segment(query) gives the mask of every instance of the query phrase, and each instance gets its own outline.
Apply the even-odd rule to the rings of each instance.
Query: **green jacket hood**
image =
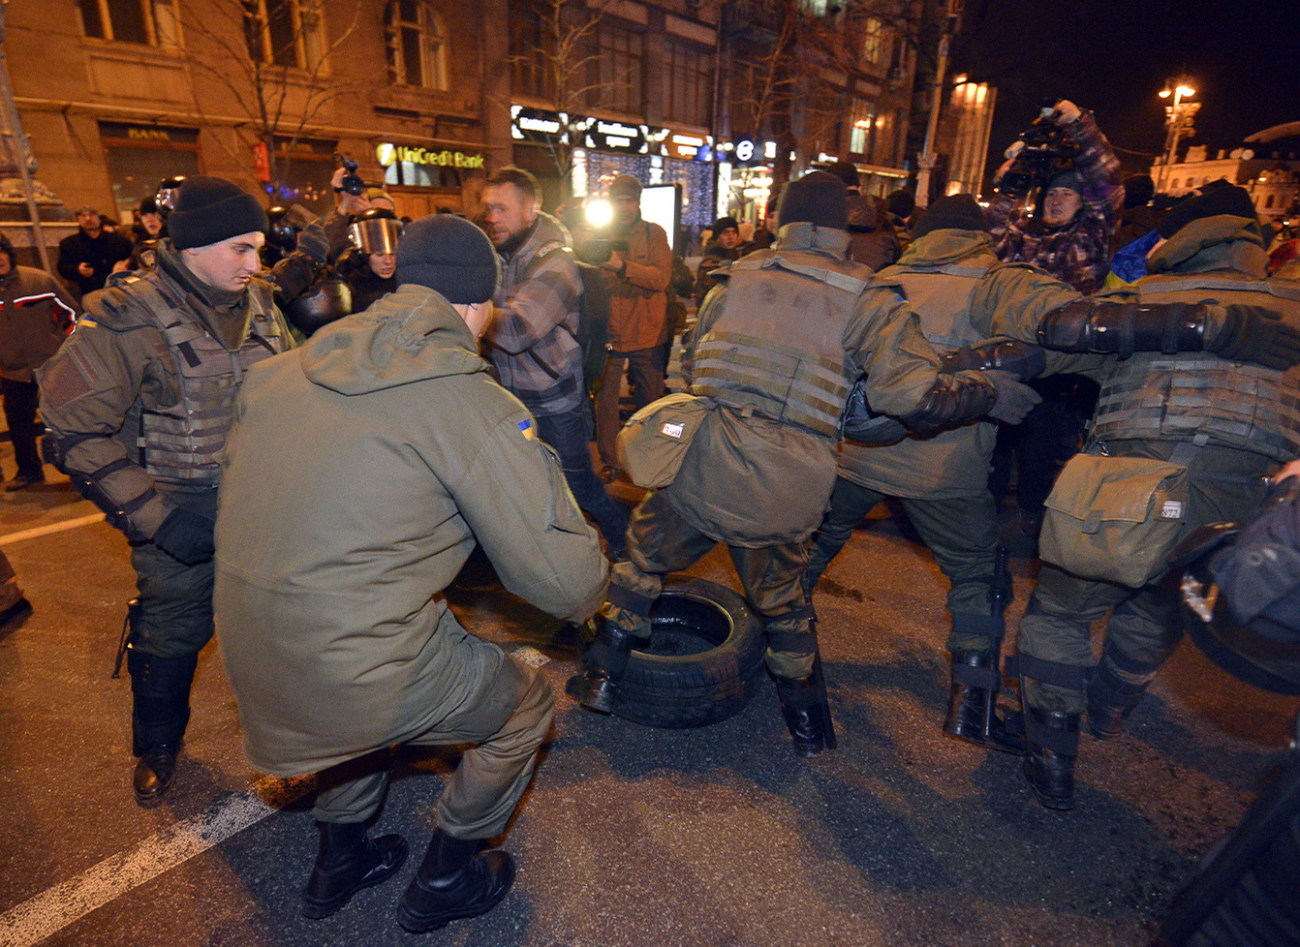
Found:
[[[1148,273],[1191,273],[1231,269],[1262,278],[1267,274],[1267,258],[1257,220],[1231,215],[1218,215],[1193,221],[1180,229],[1147,260]]]
[[[358,395],[428,379],[488,371],[488,364],[478,354],[478,343],[462,318],[440,293],[417,284],[404,284],[363,312],[347,316],[320,329],[297,352],[305,374],[312,383],[346,395]]]
[[[996,263],[997,259],[993,252],[991,239],[988,233],[980,230],[938,229],[925,234],[912,242],[897,262],[899,266],[939,266],[963,263],[975,264],[975,257],[987,257],[979,262]]]

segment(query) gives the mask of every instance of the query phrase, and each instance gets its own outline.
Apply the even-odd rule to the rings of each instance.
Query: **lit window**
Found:
[[[1180,183],[1180,179],[1174,178],[1171,182],[1171,188],[1175,189],[1179,188]]]
[[[250,57],[260,62],[287,67],[312,69],[319,65],[323,54],[323,34],[321,20],[322,0],[242,0],[246,37]]]
[[[179,37],[174,0],[78,0],[83,32],[87,36],[105,40],[161,46],[175,46],[179,44]]]
[[[448,87],[446,61],[446,34],[442,20],[424,0],[394,0],[389,3],[385,14],[388,60],[390,81],[399,84],[440,90]]]

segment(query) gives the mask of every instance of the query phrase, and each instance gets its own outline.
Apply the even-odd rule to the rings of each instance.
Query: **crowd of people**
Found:
[[[743,245],[735,216],[716,220],[697,274],[678,280],[666,232],[640,215],[641,182],[626,173],[607,182],[613,221],[604,232],[577,234],[543,209],[540,183],[519,167],[489,175],[474,220],[445,212],[405,222],[387,194],[335,184],[337,208],[325,221],[272,209],[223,178],[191,176],[142,204],[137,243],[105,231],[96,210],[82,207],[58,263],[66,284],[17,262],[0,242],[4,403],[22,490],[44,478],[35,442],[38,397],[48,457],[127,539],[138,585],[123,643],[132,689],[133,795],[141,806],[159,805],[175,781],[198,655],[220,623],[222,652],[253,764],[278,777],[317,772],[318,852],[302,900],[307,917],[324,918],[401,867],[409,847],[396,833],[372,837],[393,744],[468,746],[438,801],[437,826],[398,915],[403,928],[421,932],[490,910],[512,885],[514,861],[483,843],[501,834],[527,786],[552,719],[554,695],[539,675],[461,626],[442,597],[476,546],[489,556],[505,589],[559,619],[596,628],[568,691],[589,711],[611,713],[632,651],[649,637],[664,578],[724,543],[765,637],[765,658],[797,756],[836,747],[832,703],[816,640],[815,589],[870,508],[896,497],[949,581],[951,694],[943,732],[1023,759],[1024,779],[1047,809],[1072,809],[1080,730],[1113,739],[1178,641],[1176,573],[1165,564],[1176,540],[1209,521],[1247,520],[1268,494],[1267,478],[1300,455],[1300,283],[1269,275],[1265,240],[1248,193],[1222,181],[1154,216],[1128,212],[1115,158],[1091,114],[1063,99],[1040,119],[1072,142],[1070,162],[1027,174],[1021,149],[1009,150],[991,206],[954,194],[916,210],[905,191],[884,200],[862,194],[855,167],[839,161],[787,183],[755,239]],[[999,708],[1010,583],[998,537],[995,450],[1000,433],[1036,415],[1050,462],[1019,461],[1022,514],[1042,528],[1042,572],[1016,636],[1021,712]],[[672,295],[694,292],[700,307],[681,356],[685,392],[664,399]],[[631,513],[608,490],[634,446],[671,464]],[[844,435],[855,388],[877,434]],[[1093,378],[1101,392],[1084,425],[1072,387]],[[2,559],[3,615],[27,605]],[[642,424],[621,428],[624,376]],[[1105,617],[1105,645],[1094,667],[1089,630]],[[1117,272],[1118,252],[1140,242],[1147,249]],[[598,308],[608,327],[595,344],[589,322]]]

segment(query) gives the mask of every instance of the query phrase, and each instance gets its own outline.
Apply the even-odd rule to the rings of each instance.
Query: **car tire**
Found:
[[[633,650],[626,670],[615,692],[613,713],[623,719],[658,728],[691,728],[717,723],[738,713],[752,698],[763,663],[764,643],[761,624],[739,594],[714,582],[683,576],[669,576],[651,612],[652,639],[642,648]]]

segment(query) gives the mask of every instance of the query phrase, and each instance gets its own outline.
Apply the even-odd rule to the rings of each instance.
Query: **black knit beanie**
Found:
[[[712,229],[712,233],[715,240],[725,229],[734,229],[739,231],[739,224],[735,217],[729,216],[724,216],[718,218],[714,223]]]
[[[1171,208],[1159,224],[1158,231],[1162,237],[1169,238],[1186,225],[1196,220],[1213,216],[1228,215],[1246,218],[1253,222],[1257,216],[1251,197],[1245,189],[1235,186],[1220,186],[1203,195],[1185,200]]]
[[[778,219],[781,226],[793,223],[804,222],[827,228],[845,230],[847,226],[847,190],[842,180],[827,172],[818,170],[809,172],[797,180],[787,183],[782,190],[778,211]]]
[[[470,221],[452,214],[437,214],[416,220],[404,228],[398,244],[396,277],[398,284],[413,283],[433,289],[454,304],[476,304],[490,299],[496,291],[500,277],[499,257],[486,235]]]
[[[175,207],[167,217],[168,230],[176,249],[205,247],[233,237],[252,232],[265,232],[269,226],[266,214],[257,199],[226,179],[207,176],[195,176],[184,179]]]
[[[983,211],[972,195],[964,193],[940,198],[932,203],[922,214],[913,229],[913,236],[918,239],[925,234],[941,229],[975,230],[988,232],[990,228]]]

